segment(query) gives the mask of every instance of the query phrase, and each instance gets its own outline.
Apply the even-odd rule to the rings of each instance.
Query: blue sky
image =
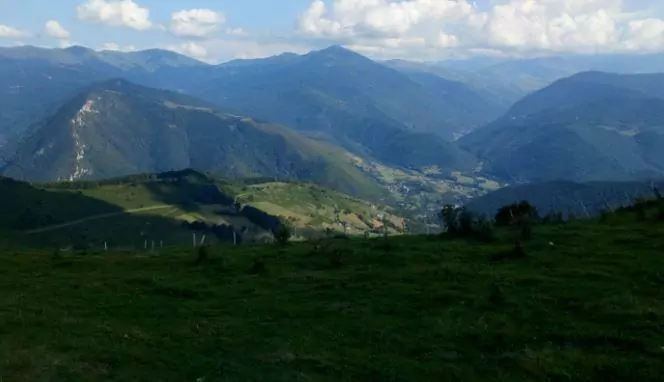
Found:
[[[212,63],[239,57],[260,57],[287,51],[303,52],[332,44],[341,44],[368,55],[383,58],[437,59],[477,55],[522,56],[575,53],[640,52],[664,51],[664,2],[659,0],[327,0],[21,0],[0,0],[0,46],[27,44],[50,47],[62,47],[74,44],[99,49],[130,50],[152,48],[168,48]]]

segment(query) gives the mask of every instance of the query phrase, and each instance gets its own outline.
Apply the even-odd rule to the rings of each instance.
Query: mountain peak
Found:
[[[309,53],[308,56],[317,57],[325,57],[348,58],[360,58],[367,59],[367,58],[356,52],[339,45],[334,45],[327,48]]]
[[[63,49],[63,51],[76,55],[82,55],[92,53],[94,53],[94,51],[88,48],[78,45],[74,45]]]
[[[328,47],[319,51],[320,52],[335,52],[340,53],[345,52],[347,53],[352,51],[346,48],[341,45],[332,45]]]
[[[138,55],[143,56],[150,59],[157,60],[177,60],[184,61],[192,63],[197,63],[202,65],[204,64],[200,61],[185,55],[175,52],[169,50],[157,49],[148,49],[145,50],[134,52],[133,51],[134,55]]]

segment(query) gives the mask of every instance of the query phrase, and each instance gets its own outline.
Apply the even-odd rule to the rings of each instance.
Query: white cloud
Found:
[[[171,20],[170,29],[173,34],[180,37],[192,37],[199,38],[208,36],[217,31],[221,25],[225,23],[225,16],[221,13],[208,9],[191,9],[189,10],[183,10],[175,12],[171,15]]]
[[[624,44],[626,49],[631,50],[635,50],[656,51],[661,49],[664,44],[664,20],[658,19],[646,19],[644,20],[633,20],[628,23],[627,31],[625,33],[625,40]]]
[[[199,60],[214,64],[234,59],[247,59],[262,58],[280,54],[284,52],[305,53],[311,50],[311,48],[302,44],[297,44],[282,40],[271,38],[263,38],[257,37],[252,39],[246,38],[224,38],[201,40],[194,42],[191,41],[175,45],[162,45],[163,48],[169,50],[195,58]]]
[[[245,36],[248,34],[247,33],[244,29],[240,28],[232,28],[228,27],[230,28],[226,28],[225,33],[228,35],[241,36]]]
[[[54,20],[50,20],[45,23],[44,29],[47,35],[58,39],[65,40],[70,38],[70,32],[63,27],[60,23]]]
[[[535,49],[559,51],[582,51],[591,49],[616,48],[618,41],[620,24],[623,14],[620,1],[610,0],[576,0],[572,1],[536,0],[517,1],[513,0],[507,3],[494,6],[486,18],[484,26],[485,36],[490,45],[518,49]]]
[[[0,24],[0,38],[7,38],[16,39],[20,38],[27,37],[27,33],[18,29],[8,26]]]
[[[193,42],[187,42],[177,45],[170,45],[166,47],[169,50],[185,55],[201,60],[204,60],[208,58],[208,53],[207,49],[203,46],[197,43]]]
[[[333,0],[329,1],[313,0],[309,7],[298,17],[297,28],[302,35],[327,41],[341,42],[366,52],[372,51],[405,56],[436,54],[436,49],[474,51],[500,51],[510,54],[525,54],[529,52],[566,52],[585,53],[633,50],[664,51],[664,21],[652,14],[652,9],[638,9],[637,3],[620,0],[494,0],[481,11],[472,0]]]
[[[60,40],[59,41],[59,47],[64,49],[75,45],[70,40],[66,39],[62,39]]]
[[[436,22],[444,20],[456,20],[467,16],[473,12],[473,8],[466,0],[407,0],[401,1],[379,0],[334,0],[330,9],[323,0],[315,0],[308,9],[300,17],[298,23],[300,31],[314,36],[347,37],[366,35],[389,36],[400,36],[411,31],[415,27],[426,22]]]
[[[105,0],[89,0],[77,7],[77,16],[79,20],[83,20],[97,22],[112,26],[122,26],[141,31],[151,29],[153,25],[150,19],[150,10],[140,6],[132,0],[109,1]]]

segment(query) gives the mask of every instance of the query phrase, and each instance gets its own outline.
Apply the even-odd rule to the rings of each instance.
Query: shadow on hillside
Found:
[[[279,219],[254,207],[236,205],[233,197],[223,193],[211,178],[192,169],[156,175],[147,174],[118,179],[69,185],[52,184],[46,189],[6,178],[0,178],[0,245],[8,247],[53,248],[91,248],[102,249],[106,246],[138,248],[166,245],[192,245],[193,232],[199,233],[197,241],[207,234],[207,243],[223,241],[230,242],[234,240],[249,241],[253,235],[262,236],[261,230],[275,232],[281,224]],[[150,192],[156,203],[196,212],[201,210],[201,206],[222,206],[216,213],[220,215],[235,215],[247,218],[256,228],[213,225],[202,222],[185,222],[164,216],[163,211],[153,214],[147,211],[139,214],[125,214],[121,207],[83,194],[78,188],[84,189],[119,183],[144,185]]]
[[[0,224],[0,229],[22,231],[84,218],[93,215],[121,212],[121,207],[82,195],[79,191],[49,191],[35,187],[28,183],[16,181],[12,179],[1,177],[0,182]]]
[[[182,171],[170,172],[161,174],[157,176],[158,181],[145,183],[145,185],[151,193],[155,199],[164,204],[181,206],[190,211],[195,212],[200,211],[200,205],[217,205],[230,206],[234,204],[234,198],[221,192],[211,179],[204,175],[193,170],[184,170]]]
[[[200,206],[212,205],[227,207],[217,212],[220,215],[232,215],[243,216],[255,225],[266,231],[275,232],[281,223],[278,218],[251,206],[240,206],[235,204],[235,198],[222,192],[212,179],[205,175],[194,170],[184,170],[158,174],[158,181],[147,183],[146,186],[152,194],[154,198],[165,204],[181,206],[192,212],[200,212]]]
[[[180,221],[163,216],[122,214],[123,209],[115,205],[84,195],[76,190],[47,190],[7,178],[0,178],[0,231],[5,239],[0,239],[0,244],[9,248],[54,248],[103,249],[106,244],[113,247],[151,248],[153,240],[156,246],[167,245],[192,245],[192,231]],[[27,231],[45,228],[43,232],[27,234]],[[210,232],[209,241],[214,240],[214,233]],[[199,238],[206,233],[201,231]]]

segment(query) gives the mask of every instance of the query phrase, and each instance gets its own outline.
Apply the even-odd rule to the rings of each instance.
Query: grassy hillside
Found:
[[[100,181],[85,181],[33,185],[0,177],[0,195],[3,214],[0,218],[0,232],[9,232],[15,235],[19,244],[65,248],[69,246],[103,248],[105,242],[113,247],[140,247],[155,240],[156,245],[189,245],[192,241],[192,233],[197,232],[199,240],[204,234],[209,242],[231,242],[235,240],[241,243],[271,240],[272,234],[285,220],[296,227],[296,237],[319,237],[327,234],[345,232],[350,235],[363,235],[367,232],[379,233],[385,225],[391,233],[403,232],[405,222],[396,212],[383,206],[373,204],[321,187],[300,183],[275,183],[270,180],[245,181],[217,179],[192,170],[157,174],[146,174]]]
[[[270,182],[246,186],[236,190],[235,198],[239,203],[253,206],[271,215],[278,216],[290,221],[296,228],[307,228],[311,230],[331,229],[338,232],[344,231],[350,234],[361,235],[367,232],[380,233],[386,227],[390,233],[401,233],[406,227],[406,222],[403,218],[396,216],[396,212],[392,209],[366,202],[334,191],[310,184],[296,183],[282,183]]]
[[[259,227],[244,217],[242,208],[238,210],[232,205],[233,199],[220,192],[217,187],[205,177],[197,179],[200,174],[186,176],[186,171],[169,175],[133,177],[128,180],[114,180],[104,184],[92,183],[75,183],[40,185],[33,185],[0,177],[0,206],[3,212],[0,222],[0,234],[9,240],[4,240],[6,245],[56,248],[103,248],[105,242],[112,247],[143,247],[146,240],[159,246],[186,245],[192,243],[192,233],[206,234],[209,242],[228,241],[233,233],[216,232],[211,228],[185,224],[199,221],[215,225],[235,226],[239,235],[252,240],[264,234],[269,228]]]
[[[498,242],[484,244],[433,237],[406,237],[371,240],[335,240],[286,246],[211,247],[208,261],[194,265],[195,255],[186,249],[171,249],[154,253],[60,254],[20,251],[0,254],[0,355],[2,380],[126,381],[131,380],[189,381],[309,380],[314,381],[366,380],[417,381],[463,380],[488,381],[578,380],[583,381],[659,381],[664,371],[664,303],[661,297],[664,239],[664,222],[655,220],[655,211],[643,222],[625,211],[607,222],[579,221],[567,225],[535,227],[534,239],[524,244],[525,258],[490,261],[492,256],[512,249],[512,234],[500,231]]]

